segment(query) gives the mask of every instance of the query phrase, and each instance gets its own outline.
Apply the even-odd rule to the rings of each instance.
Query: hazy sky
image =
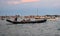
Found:
[[[3,15],[17,15],[15,14],[22,15],[37,15],[38,12],[38,16],[39,15],[43,15],[52,14],[50,15],[55,14],[53,15],[57,14],[55,15],[60,14],[60,0],[0,0],[0,16]],[[38,8],[38,11],[37,10]]]

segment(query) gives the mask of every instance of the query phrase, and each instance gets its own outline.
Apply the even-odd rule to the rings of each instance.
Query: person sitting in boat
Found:
[[[24,19],[20,22],[26,22],[31,20],[29,19],[24,20],[26,19]]]
[[[30,19],[25,20],[28,21],[30,21]]]
[[[25,22],[27,20],[24,19],[20,22]]]

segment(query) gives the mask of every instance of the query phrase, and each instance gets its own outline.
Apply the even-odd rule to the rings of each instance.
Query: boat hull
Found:
[[[44,20],[32,21],[27,21],[21,22],[17,21],[5,20],[8,22],[15,24],[21,24],[32,23],[43,23],[47,21],[45,18]]]

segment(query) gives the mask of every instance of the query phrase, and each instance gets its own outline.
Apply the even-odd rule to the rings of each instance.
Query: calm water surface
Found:
[[[10,23],[5,21],[6,20],[0,20],[0,36],[60,36],[60,21],[56,20],[58,21],[48,21],[45,23],[41,23],[29,24],[16,24],[18,25]]]

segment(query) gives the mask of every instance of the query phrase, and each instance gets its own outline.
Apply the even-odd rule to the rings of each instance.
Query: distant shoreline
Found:
[[[60,15],[50,15],[38,16],[40,15],[34,16],[35,15],[25,16],[16,15],[14,16],[0,16],[0,19],[11,18],[19,17],[20,18],[37,18],[42,19],[53,20],[58,20],[60,17]]]

